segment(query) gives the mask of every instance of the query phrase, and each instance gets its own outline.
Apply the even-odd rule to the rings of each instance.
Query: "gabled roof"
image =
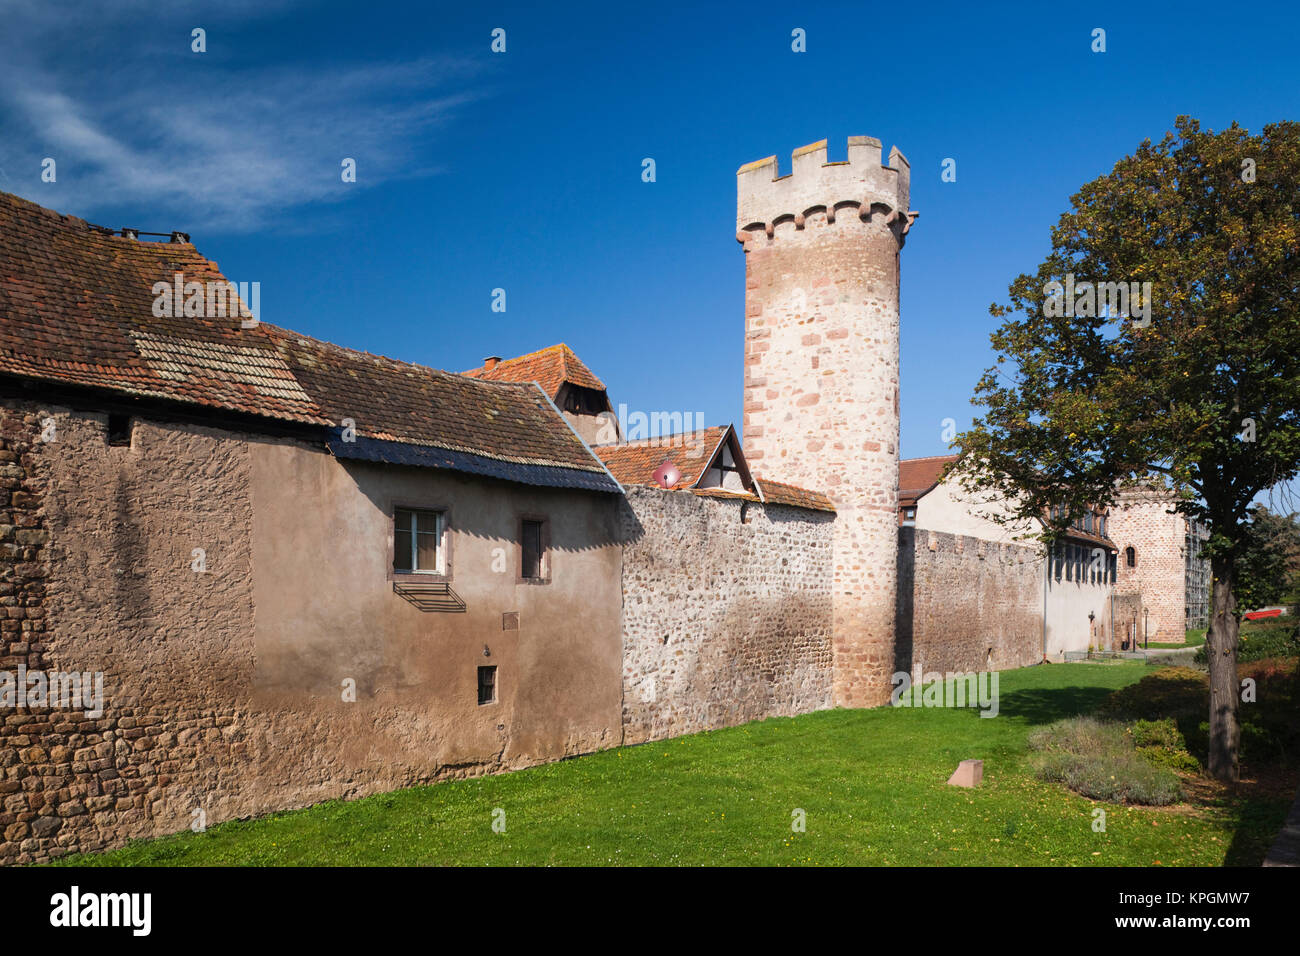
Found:
[[[332,420],[339,422],[348,417],[354,421],[357,442],[331,441],[329,448],[340,457],[449,468],[534,484],[574,485],[576,474],[550,475],[537,467],[585,473],[579,485],[607,491],[620,490],[539,388],[531,383],[481,382],[455,374],[372,354],[351,350],[286,330],[266,326],[279,356]],[[384,445],[417,446],[398,450]]]
[[[0,192],[0,374],[99,389],[335,429],[329,447],[339,457],[447,468],[532,484],[619,491],[618,486],[536,384],[484,381],[337,346],[264,323],[244,330],[238,317],[154,316],[154,285],[183,273],[185,282],[226,282],[225,277],[188,242],[156,243],[104,234],[80,219],[62,215]],[[357,441],[341,441],[343,419],[354,421]]]
[[[747,499],[835,513],[835,508],[830,498],[821,493],[750,474],[733,425],[711,427],[697,432],[674,435],[634,442],[596,445],[592,449],[622,485],[655,485],[654,473],[665,460],[672,461],[682,476],[671,490],[688,490],[700,496]],[[748,484],[753,484],[753,491],[737,492],[715,487],[699,488],[698,484],[726,441],[732,449],[734,458]]]
[[[493,381],[520,382],[538,382],[550,398],[555,399],[562,385],[567,383],[599,391],[605,391],[605,386],[565,343],[561,343],[528,354],[500,361],[491,368],[484,366],[464,372],[465,376]]]
[[[178,272],[186,282],[224,282],[226,277],[188,242],[147,242],[104,234],[77,217],[65,216],[0,191],[0,372],[73,385],[110,388],[122,392],[301,422],[322,424],[328,421],[285,366],[263,329],[240,329],[240,318],[154,317],[155,283],[173,283]]]
[[[653,474],[666,459],[676,466],[681,476],[673,489],[689,489],[699,481],[718,450],[723,438],[732,432],[731,426],[715,426],[702,430],[630,442],[597,445],[591,449],[621,484],[656,485]]]
[[[900,507],[913,505],[939,483],[944,469],[950,464],[958,460],[959,455],[948,455],[899,460],[899,490],[898,494]]]

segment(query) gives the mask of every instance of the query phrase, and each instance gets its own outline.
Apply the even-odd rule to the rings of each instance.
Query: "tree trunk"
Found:
[[[1210,618],[1206,642],[1209,666],[1210,694],[1208,767],[1212,776],[1221,781],[1234,782],[1239,779],[1239,760],[1240,727],[1238,711],[1240,691],[1237,674],[1238,641],[1240,624],[1236,613],[1235,572],[1231,555],[1217,555],[1211,559],[1212,580]]]

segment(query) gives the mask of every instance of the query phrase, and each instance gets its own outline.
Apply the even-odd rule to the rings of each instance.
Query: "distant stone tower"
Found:
[[[882,167],[880,140],[863,136],[848,138],[848,161],[827,163],[826,140],[795,150],[792,172],[779,177],[776,156],[745,165],[738,172],[737,236],[746,254],[746,300],[744,438],[747,459],[756,473],[829,493],[837,508],[834,536],[834,701],[837,706],[862,707],[888,702],[894,661],[899,417],[899,253],[916,214],[909,211],[909,163],[895,147]]]
[[[1182,641],[1188,626],[1203,626],[1203,613],[1188,613],[1188,589],[1205,563],[1198,558],[1202,540],[1184,515],[1170,512],[1177,498],[1168,491],[1154,486],[1122,490],[1108,517],[1108,535],[1118,548],[1115,594],[1120,606],[1116,612],[1116,625],[1121,635],[1127,631],[1139,640]]]

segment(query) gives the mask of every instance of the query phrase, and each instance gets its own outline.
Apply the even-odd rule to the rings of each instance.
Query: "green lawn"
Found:
[[[138,843],[113,852],[60,860],[77,865],[351,865],[534,864],[785,865],[823,864],[910,865],[1187,865],[1256,864],[1284,818],[1290,799],[1234,799],[1207,807],[1151,809],[1094,803],[1032,777],[1027,768],[1027,734],[1034,726],[1093,709],[1113,690],[1148,672],[1141,661],[1040,666],[1001,674],[999,717],[982,719],[975,710],[884,708],[866,711],[837,710],[762,722],[589,756],[509,774],[416,788],[291,812]],[[963,757],[985,760],[985,783],[974,791],[945,786],[947,777]],[[1106,810],[1106,832],[1093,832],[1093,810]],[[791,831],[795,810],[806,812],[806,832]],[[505,832],[493,832],[493,812],[505,812]]]
[[[1199,628],[1185,630],[1185,639],[1181,642],[1168,642],[1151,640],[1149,646],[1153,649],[1171,649],[1191,647],[1199,647],[1206,642],[1207,628]],[[1139,637],[1138,649],[1148,646]]]

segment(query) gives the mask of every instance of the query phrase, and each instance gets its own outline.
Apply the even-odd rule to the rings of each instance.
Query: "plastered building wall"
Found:
[[[880,142],[870,137],[850,137],[845,161],[828,163],[825,140],[795,151],[790,173],[781,176],[775,156],[742,167],[738,173],[737,238],[744,247],[746,268],[743,432],[747,456],[754,471],[825,492],[835,501],[834,550],[834,702],[841,706],[873,706],[889,701],[894,655],[899,415],[899,254],[913,217],[908,212],[910,166],[896,148],[882,167]]]
[[[956,477],[948,477],[919,499],[916,506],[916,527],[983,539],[987,541],[1026,545],[1023,536],[1042,530],[1036,523],[1022,522],[1012,525],[1002,525],[989,515],[1007,515],[1011,511],[1004,500],[988,494],[966,492]]]
[[[19,528],[31,542],[6,551],[0,578],[17,608],[3,666],[104,672],[105,707],[100,718],[51,707],[0,710],[0,863],[24,862],[186,829],[201,811],[206,824],[430,781],[524,766],[617,744],[621,735],[620,549],[614,496],[489,484],[426,470],[342,464],[307,444],[138,419],[130,448],[106,446],[106,416],[9,402],[0,429],[17,470],[4,490],[15,546]],[[461,614],[421,612],[392,590],[390,507],[393,502],[448,508],[451,581],[467,605]],[[550,584],[523,583],[518,578],[516,522],[524,514],[550,517]],[[477,704],[477,666],[498,665],[497,703]],[[56,441],[37,438],[45,421],[54,422]],[[343,699],[348,680],[355,682],[355,702]]]
[[[1047,658],[1054,661],[1064,660],[1066,653],[1084,653],[1091,647],[1097,649],[1110,648],[1111,586],[1098,568],[1095,572],[1086,562],[1081,572],[1077,567],[1067,574],[1057,570],[1055,564],[1048,580],[1047,597]]]

